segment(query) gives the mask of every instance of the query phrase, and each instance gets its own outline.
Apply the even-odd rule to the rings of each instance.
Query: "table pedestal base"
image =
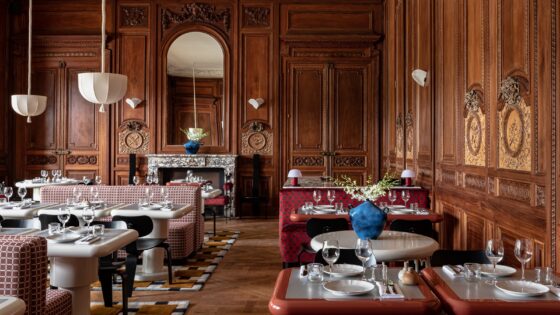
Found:
[[[90,315],[90,283],[97,281],[98,263],[98,257],[86,258],[56,257],[51,257],[51,266],[50,281],[51,285],[70,291],[72,295],[72,315]]]
[[[168,280],[168,276],[167,267],[163,267],[160,271],[156,272],[145,272],[143,266],[138,266],[136,270],[135,279],[137,281],[151,281]]]
[[[164,266],[165,250],[161,248],[154,248],[149,250],[144,251],[142,255],[142,267],[138,266],[137,271],[135,276],[135,280],[144,281],[167,280],[168,276],[167,268]],[[167,238],[168,232],[168,220],[160,219],[152,219],[153,223],[153,231],[145,237],[149,238]]]

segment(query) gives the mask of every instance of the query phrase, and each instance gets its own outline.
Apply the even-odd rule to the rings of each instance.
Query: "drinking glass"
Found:
[[[479,279],[480,275],[481,266],[477,263],[465,263],[464,266],[466,271],[465,274],[465,280],[469,282],[475,282]]]
[[[58,169],[57,171],[56,169],[56,176],[59,180],[62,179],[62,170]]]
[[[10,201],[11,196],[12,198],[13,192],[13,188],[8,186],[4,187],[4,188],[3,192],[8,201],[9,204]]]
[[[496,264],[502,260],[504,256],[504,247],[502,239],[491,239],[487,241],[485,252],[487,257],[493,265],[493,273],[495,274],[496,270]],[[486,283],[491,285],[495,285],[496,281],[496,277],[495,276],[490,280],[486,281]]]
[[[396,192],[391,190],[389,190],[388,197],[389,201],[391,202],[391,206],[393,206],[395,201],[396,201],[397,197]]]
[[[410,199],[410,192],[407,190],[403,190],[401,193],[402,200],[404,201],[405,208],[407,207],[407,203]]]
[[[18,195],[20,198],[23,203],[23,201],[27,193],[27,189],[24,187],[19,187],[18,190]]]
[[[103,224],[95,224],[94,226],[93,224],[92,231],[93,235],[97,236],[101,236],[104,235],[104,231],[105,227]]]
[[[147,185],[151,185],[153,182],[153,178],[151,174],[148,174],[146,177],[146,181]]]
[[[307,264],[308,277],[308,281],[311,282],[322,282],[323,280],[323,272],[324,268],[322,264],[318,263],[309,263],[311,264]]]
[[[345,214],[344,206],[342,202],[338,202],[336,203],[335,204],[335,208],[336,214]]]
[[[553,285],[555,284],[554,277],[553,268],[551,267],[546,267],[545,270],[545,278],[544,280],[545,284],[549,285]]]
[[[63,224],[62,231],[64,234],[65,230],[65,226],[68,221],[69,221],[70,217],[70,210],[67,208],[59,208],[59,211],[57,217],[59,221]]]
[[[83,176],[82,181],[84,184],[85,185],[87,185],[89,181],[88,177],[87,176]]]
[[[514,252],[516,258],[521,264],[522,270],[521,281],[527,280],[525,278],[525,264],[531,260],[533,253],[533,246],[531,240],[527,239],[517,239],[515,243]]]
[[[162,200],[165,200],[169,198],[169,192],[168,188],[164,187],[162,187],[160,191],[160,194],[162,198]]]
[[[56,179],[57,172],[54,168],[52,171],[51,169],[51,172],[53,180],[54,182]]]
[[[328,190],[327,193],[327,198],[331,206],[334,201],[336,197],[336,193],[335,190]]]
[[[90,189],[90,195],[92,199],[92,201],[96,201],[98,199],[99,195],[99,190],[96,186],[92,186]]]
[[[320,201],[322,196],[321,195],[321,191],[317,190],[314,190],[313,193],[313,198],[316,203],[317,207]]]
[[[59,232],[60,230],[60,223],[58,222],[52,222],[48,224],[48,235],[53,235]]]
[[[94,218],[94,208],[92,207],[87,207],[82,210],[82,218],[87,224],[87,229],[89,235],[90,233],[90,224],[93,222]]]
[[[79,203],[81,198],[82,194],[81,190],[78,187],[74,187],[73,190],[73,196],[76,203]]]
[[[152,201],[154,194],[153,190],[150,188],[146,188],[145,192],[146,198],[148,202],[148,206],[149,205],[153,202]]]
[[[325,261],[329,264],[329,270],[333,271],[333,265],[338,259],[340,254],[339,245],[337,240],[327,240],[323,242],[322,252],[322,256]]]
[[[138,176],[134,176],[133,178],[133,182],[135,186],[138,186],[140,182],[140,180]]]
[[[366,263],[373,253],[373,250],[370,242],[368,239],[364,239],[358,238],[356,243],[355,252],[356,255],[361,262],[363,267],[362,280],[366,280]]]
[[[152,181],[153,179],[153,184],[157,185],[159,184],[159,180],[158,176],[154,175],[153,174],[153,178]]]
[[[74,203],[74,198],[68,197],[70,198],[66,198],[66,208],[68,208],[68,209],[73,207]]]
[[[95,182],[97,185],[101,185],[102,181],[102,177],[98,175],[96,176],[95,177]]]
[[[40,171],[41,177],[44,179],[41,181],[45,182],[47,181],[48,175],[48,171],[46,170],[42,170]]]

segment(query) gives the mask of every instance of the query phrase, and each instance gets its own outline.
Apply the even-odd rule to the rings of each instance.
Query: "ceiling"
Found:
[[[222,49],[219,43],[211,36],[205,33],[199,32],[188,32],[178,37],[171,45],[168,51],[167,60],[167,75],[183,77],[192,77],[193,65],[194,62],[195,78],[223,78],[223,67],[224,57]]]

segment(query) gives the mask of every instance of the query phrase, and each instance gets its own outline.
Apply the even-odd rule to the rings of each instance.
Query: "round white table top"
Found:
[[[60,185],[76,185],[80,183],[81,181],[75,179],[69,178],[65,178],[60,181],[54,182],[34,182],[31,180],[26,180],[18,182],[15,183],[15,186],[19,188],[21,187],[28,188],[38,188],[47,186]]]
[[[419,259],[429,257],[439,248],[439,244],[434,239],[421,235],[412,233],[384,230],[378,239],[372,241],[373,253],[377,262],[386,261],[395,261]],[[346,230],[344,231],[331,232],[318,235],[312,239],[310,245],[316,251],[321,249],[324,241],[336,239],[339,243],[339,248],[344,249],[354,249],[358,237],[353,230]]]

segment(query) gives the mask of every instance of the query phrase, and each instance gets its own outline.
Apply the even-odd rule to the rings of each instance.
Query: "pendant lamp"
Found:
[[[11,95],[11,102],[13,110],[20,115],[27,116],[27,122],[31,124],[31,116],[37,116],[43,113],[46,108],[47,96],[31,95],[31,70],[32,48],[32,0],[29,0],[28,36],[28,77],[27,75],[28,86],[27,95]]]
[[[105,30],[106,18],[106,0],[102,0],[102,17],[101,34],[102,38],[101,49],[101,72],[83,73],[78,74],[78,85],[80,93],[86,100],[95,104],[101,104],[99,112],[105,112],[104,104],[110,104],[115,103],[124,97],[127,87],[127,76],[121,74],[111,73],[105,73],[105,55],[104,51],[106,40]]]

